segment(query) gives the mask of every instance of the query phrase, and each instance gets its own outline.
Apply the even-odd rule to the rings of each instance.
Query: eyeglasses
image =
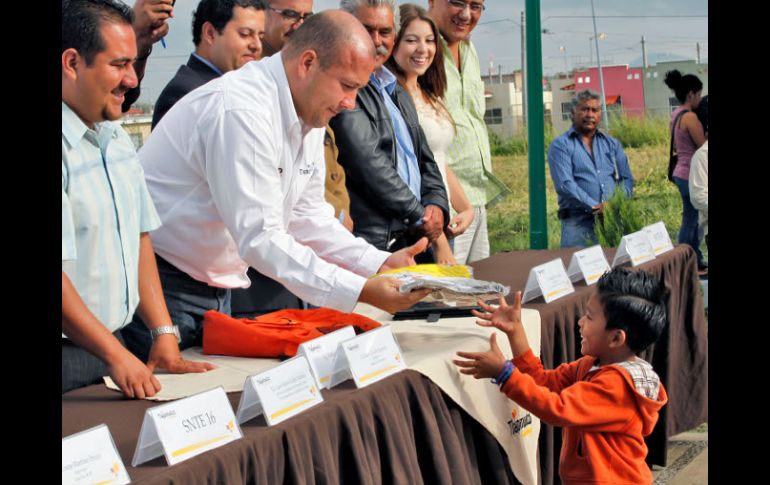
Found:
[[[303,15],[298,12],[294,10],[288,9],[279,9],[267,6],[267,8],[277,13],[286,19],[292,20],[294,23],[305,20],[309,17],[313,15],[313,12],[308,12]]]
[[[471,12],[476,13],[480,13],[485,10],[485,5],[481,3],[473,2],[469,3],[463,0],[448,0],[448,3],[453,7],[460,10],[464,10],[466,7],[470,9]]]

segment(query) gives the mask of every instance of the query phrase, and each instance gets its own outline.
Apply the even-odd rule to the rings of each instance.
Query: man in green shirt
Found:
[[[442,35],[447,81],[445,104],[456,124],[456,136],[448,152],[450,166],[458,178],[474,209],[474,220],[465,233],[454,238],[454,255],[460,265],[488,257],[490,252],[487,231],[486,206],[494,203],[510,193],[509,189],[493,175],[487,129],[484,120],[485,107],[483,82],[477,53],[469,38],[484,9],[484,0],[428,0],[428,13],[436,23]]]

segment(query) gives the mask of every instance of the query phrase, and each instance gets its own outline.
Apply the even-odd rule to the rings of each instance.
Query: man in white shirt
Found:
[[[65,0],[62,4],[62,393],[101,381],[108,374],[126,396],[142,398],[153,395],[161,389],[152,371],[157,367],[178,373],[204,371],[214,367],[210,364],[190,362],[181,358],[170,316],[165,307],[148,231],[158,227],[159,220],[146,187],[134,147],[125,131],[115,121],[122,115],[121,108],[126,92],[138,84],[133,65],[137,55],[135,35],[131,27],[133,16],[129,7],[117,0]],[[146,366],[122,346],[121,329],[130,322],[136,310],[148,324],[144,329],[153,349]]]
[[[374,46],[365,29],[352,15],[339,11],[327,11],[309,18],[293,35],[280,53],[230,72],[190,93],[176,104],[158,124],[139,154],[149,190],[164,225],[152,235],[167,304],[180,328],[182,349],[202,342],[202,316],[207,309],[230,313],[230,288],[247,287],[246,271],[249,266],[277,281],[308,303],[350,312],[359,300],[392,312],[409,307],[428,294],[424,291],[401,295],[395,278],[366,278],[380,271],[414,264],[413,256],[427,248],[427,239],[393,254],[378,250],[346,230],[333,216],[333,209],[324,199],[324,127],[336,113],[354,106],[358,89],[366,85],[375,62]],[[146,331],[136,319],[127,328],[136,330],[126,345],[141,358],[149,342]]]

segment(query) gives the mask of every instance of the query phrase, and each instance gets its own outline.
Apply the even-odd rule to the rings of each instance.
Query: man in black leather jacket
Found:
[[[395,81],[395,77],[382,65],[392,53],[396,34],[394,13],[398,11],[394,0],[342,0],[340,7],[358,18],[370,34],[377,50],[375,69],[368,84],[358,92],[355,109],[339,113],[330,122],[339,151],[338,161],[344,168],[351,202],[350,213],[355,222],[354,233],[380,249],[392,252],[410,245],[426,235],[431,243],[440,235],[449,219],[447,196],[438,167],[420,126],[414,105],[409,94]],[[409,161],[397,159],[405,153],[415,156],[419,177],[410,177],[411,182],[406,182],[399,173],[399,165]],[[397,140],[398,122],[408,133],[408,139]],[[433,262],[433,256],[425,252],[417,262]],[[390,109],[381,91],[389,95],[391,103]],[[413,165],[411,175],[417,175]]]

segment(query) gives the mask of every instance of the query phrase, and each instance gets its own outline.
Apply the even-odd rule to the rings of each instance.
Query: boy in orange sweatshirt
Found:
[[[485,352],[457,352],[458,356],[470,360],[454,360],[461,373],[471,375],[478,379],[491,377],[506,395],[547,423],[563,428],[563,443],[560,459],[560,477],[565,484],[652,484],[652,475],[645,461],[647,450],[643,437],[650,434],[658,418],[658,412],[667,401],[666,393],[651,365],[635,355],[656,341],[665,327],[668,290],[646,272],[616,268],[599,278],[596,291],[588,300],[586,313],[579,321],[582,358],[552,370],[544,370],[542,363],[530,350],[521,320],[521,292],[516,293],[513,306],[508,306],[502,297],[498,308],[479,302],[485,313],[474,312],[480,326],[495,327],[508,335],[514,359],[507,361],[497,345],[495,333],[490,336],[490,350]]]

